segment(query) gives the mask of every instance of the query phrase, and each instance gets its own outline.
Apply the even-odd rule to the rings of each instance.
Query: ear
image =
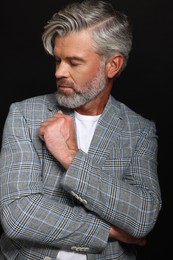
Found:
[[[112,78],[116,76],[115,75],[119,72],[122,67],[124,62],[124,58],[122,54],[120,53],[119,53],[115,55],[110,57],[107,62],[106,65],[106,74],[108,78]]]

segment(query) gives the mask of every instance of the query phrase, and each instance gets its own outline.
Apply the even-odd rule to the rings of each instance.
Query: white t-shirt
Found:
[[[82,115],[76,112],[75,113],[75,117],[77,136],[78,148],[79,148],[85,152],[87,153],[92,139],[93,135],[95,131],[96,126],[99,119],[100,115],[94,116],[90,116]]]
[[[85,152],[87,153],[92,139],[93,135],[95,131],[96,126],[99,119],[100,115],[94,116],[90,116],[82,115],[76,112],[75,113],[76,132],[77,136],[78,148],[79,148]],[[74,252],[68,252],[61,250],[60,250],[57,256],[56,260],[85,260],[87,259],[85,254],[82,254]]]

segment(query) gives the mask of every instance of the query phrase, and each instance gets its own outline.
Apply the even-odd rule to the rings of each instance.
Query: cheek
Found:
[[[75,77],[75,81],[77,81],[77,83],[81,85],[82,83],[82,85],[91,80],[97,75],[99,68],[98,66],[93,66],[91,67],[85,68],[85,71],[84,69],[82,70],[73,77]]]

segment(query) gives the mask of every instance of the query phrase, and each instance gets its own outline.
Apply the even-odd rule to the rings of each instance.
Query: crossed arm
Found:
[[[54,115],[46,120],[46,121],[42,123],[38,131],[40,137],[45,143],[48,149],[57,160],[63,165],[66,170],[68,169],[75,156],[78,151],[78,146],[77,148],[75,129],[73,121],[71,117],[62,113],[61,110]],[[111,224],[109,235],[109,237],[120,241],[126,243],[134,244],[142,246],[146,244],[146,238],[138,238],[134,237],[121,229]]]

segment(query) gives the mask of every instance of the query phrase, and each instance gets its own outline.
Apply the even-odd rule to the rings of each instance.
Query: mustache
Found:
[[[58,79],[56,82],[57,86],[63,85],[71,88],[75,89],[75,84],[72,82],[67,81],[69,80],[63,79]]]
[[[73,82],[69,82],[68,80],[64,79],[58,79],[56,82],[57,88],[58,90],[58,87],[62,85],[63,86],[69,87],[69,88],[73,89],[74,93],[82,95],[82,91],[78,90],[76,86]]]

